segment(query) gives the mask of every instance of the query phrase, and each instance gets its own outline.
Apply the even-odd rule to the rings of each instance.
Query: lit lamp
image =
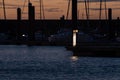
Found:
[[[78,30],[73,30],[73,47],[75,47],[77,42],[76,37],[76,33],[78,33]]]
[[[23,34],[22,33],[22,37],[25,37],[27,35]]]

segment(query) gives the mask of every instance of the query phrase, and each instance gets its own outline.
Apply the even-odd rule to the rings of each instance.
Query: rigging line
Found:
[[[6,19],[6,10],[5,5],[5,1],[3,0],[3,5],[4,17],[5,21]]]
[[[89,18],[89,0],[86,1],[86,0],[85,1],[86,13],[87,21],[87,25],[89,28],[89,20],[88,22]]]
[[[88,13],[87,14],[89,20],[89,0],[87,0],[87,11]]]
[[[40,5],[39,3],[40,9],[40,19],[42,19],[42,13],[41,9],[42,11],[41,0],[39,0]]]
[[[101,20],[101,19],[102,13],[101,15],[102,7],[102,0],[100,0],[100,9],[99,20]]]
[[[79,20],[79,10],[77,10],[77,17]]]
[[[30,0],[28,0],[28,3],[30,3]]]
[[[19,8],[20,7],[19,2],[18,0],[17,0],[17,4],[18,2],[17,8]]]
[[[71,0],[68,1],[68,5],[67,12],[66,19],[68,19],[70,6],[70,2]]]
[[[45,19],[45,17],[44,6],[43,0],[40,2],[42,3],[42,7],[43,15],[43,19]]]
[[[105,2],[105,15],[107,21],[107,9],[106,0],[105,0],[104,4]]]
[[[23,8],[22,11],[22,15],[24,13],[25,5],[26,4],[26,0],[24,0]]]
[[[88,20],[88,14],[87,5],[87,1],[85,0],[85,5],[86,17]]]
[[[2,7],[0,4],[0,11]],[[0,20],[1,18],[1,12],[0,14]]]

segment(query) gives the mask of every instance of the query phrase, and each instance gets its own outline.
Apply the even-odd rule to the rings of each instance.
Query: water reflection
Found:
[[[78,60],[78,56],[72,56],[71,59],[73,61],[77,61]]]
[[[19,46],[11,45],[0,45],[0,80],[120,80],[120,58],[106,58],[88,57],[82,57],[72,56],[72,52],[68,51],[63,47],[49,46],[33,46],[29,47],[24,45]]]

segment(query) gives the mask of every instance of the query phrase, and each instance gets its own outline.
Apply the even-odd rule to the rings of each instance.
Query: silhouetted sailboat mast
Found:
[[[105,16],[107,20],[107,9],[106,0],[105,1],[104,3],[105,7]]]
[[[41,0],[39,0],[40,4],[39,3],[40,7],[40,19],[42,19],[42,9],[41,4]]]
[[[45,19],[45,15],[44,8],[43,0],[39,0],[40,14],[39,12],[40,16],[40,19]],[[25,3],[26,5],[27,0],[24,0],[23,9],[22,10],[22,14],[23,14],[25,7]],[[30,2],[32,1],[28,0],[28,3],[32,3]]]
[[[39,3],[40,7],[40,19],[45,19],[44,10],[43,0],[39,0],[40,4]]]
[[[22,14],[23,14],[26,2],[26,0],[24,0],[23,9],[22,10]]]
[[[89,18],[89,0],[86,0],[84,1],[85,5],[86,17],[88,21]]]
[[[100,0],[100,7],[99,18],[101,21],[102,13],[102,9],[103,11],[102,6],[103,0]],[[107,9],[106,0],[104,0],[104,5],[105,15],[106,20],[107,18]]]
[[[68,0],[67,10],[66,19],[67,20],[69,16],[70,8],[71,0]],[[77,18],[79,18],[79,10],[77,10]],[[74,13],[74,15],[75,15],[75,14]]]
[[[5,1],[3,0],[3,5],[4,17],[5,21],[6,19],[6,10],[5,5]]]
[[[66,19],[68,19],[70,6],[70,1],[72,0],[69,0],[68,3],[67,12]]]
[[[102,13],[101,15],[102,9],[102,0],[100,0],[100,10],[99,14],[100,12],[99,16],[99,20],[101,20],[101,17]]]
[[[87,23],[88,28],[89,26],[89,0],[84,0],[85,6],[86,15]]]

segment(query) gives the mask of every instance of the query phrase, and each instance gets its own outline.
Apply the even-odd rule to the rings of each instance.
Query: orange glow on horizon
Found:
[[[65,15],[66,17],[67,11],[67,6],[68,2],[67,1],[69,0],[42,0],[44,1],[45,15],[46,19],[58,19],[63,15]],[[5,0],[6,8],[7,15],[7,19],[16,19],[16,14],[17,10],[16,12],[17,7],[20,7],[23,11],[23,8],[24,0]],[[97,2],[92,2],[94,3],[90,3],[90,19],[98,19],[99,17],[99,10],[96,9],[99,8],[99,3]],[[113,18],[116,19],[118,17],[120,17],[119,15],[120,13],[120,9],[119,11],[120,7],[119,4],[120,2],[116,2],[112,1],[113,2],[107,2],[107,8],[112,8],[113,10]],[[79,19],[86,19],[85,8],[84,3],[78,3],[79,17]],[[31,1],[35,7],[36,13],[36,19],[39,19],[39,0],[31,0]],[[26,2],[26,6],[24,10],[24,14],[22,14],[22,19],[26,19],[28,18],[27,11],[28,11],[27,7],[27,3]],[[0,1],[0,5],[1,3],[0,8],[1,13],[0,15],[0,19],[4,19],[2,5],[2,1]],[[102,18],[105,18],[104,10],[102,10]],[[70,9],[69,19],[71,19],[71,11]],[[104,3],[102,4],[104,5]],[[104,6],[102,7],[104,8]]]

